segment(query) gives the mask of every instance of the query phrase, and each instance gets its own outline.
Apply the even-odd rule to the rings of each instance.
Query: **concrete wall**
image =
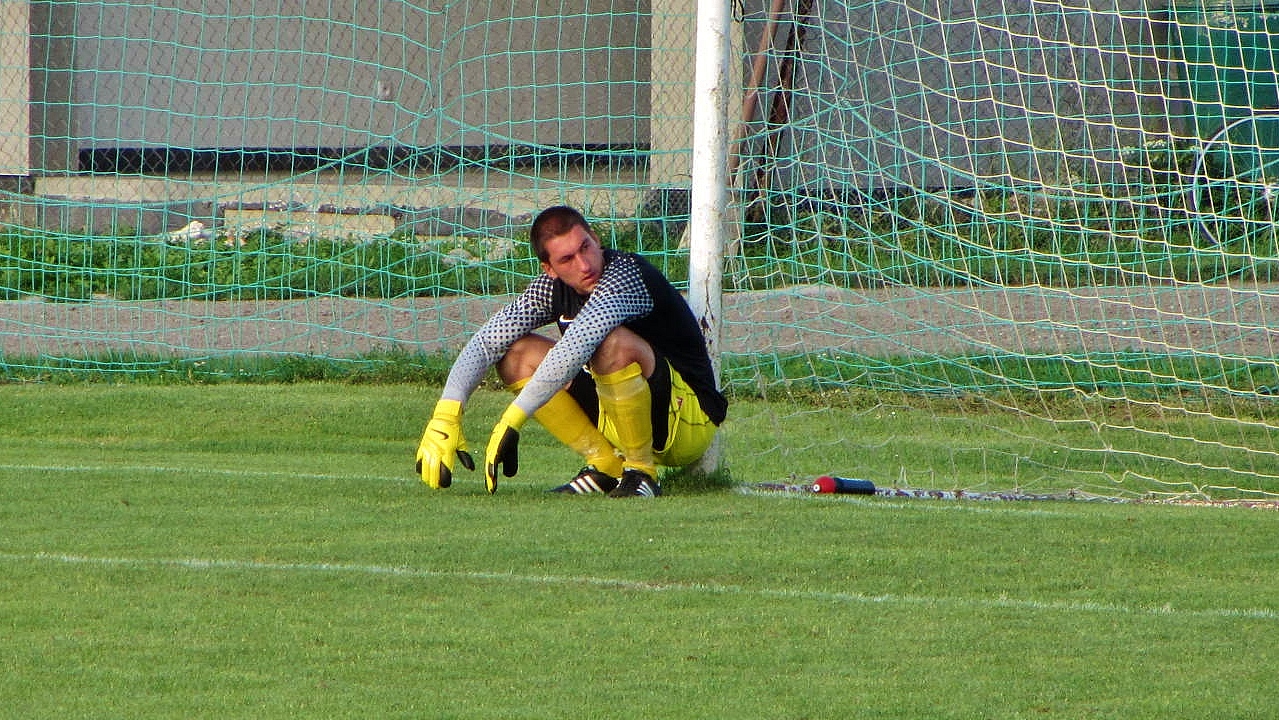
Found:
[[[39,175],[77,169],[81,150],[109,148],[284,148],[579,146],[648,149],[647,162],[625,176],[612,170],[546,177],[527,171],[538,195],[496,186],[489,175],[431,179],[436,188],[464,197],[464,188],[484,187],[486,195],[519,193],[522,208],[566,192],[554,183],[684,189],[689,185],[696,0],[644,0],[625,7],[612,0],[502,0],[446,3],[277,0],[271,17],[252,17],[257,4],[248,0],[124,0],[120,2],[31,2],[31,149],[28,165]],[[797,72],[786,121],[767,147],[758,132],[746,150],[764,158],[770,186],[807,191],[1065,182],[1076,175],[1092,181],[1123,175],[1123,151],[1167,131],[1162,95],[1170,91],[1156,50],[1158,21],[1143,0],[1090,0],[1074,5],[1027,5],[1008,0],[897,0],[867,4],[814,0],[797,53]],[[741,72],[748,68],[766,22],[770,0],[747,0],[742,5]],[[768,114],[791,15],[782,14],[757,118]],[[132,203],[130,191],[115,180],[111,198]],[[729,99],[730,120],[738,121],[740,97]],[[409,175],[390,180],[412,185],[421,179]],[[0,0],[9,13],[26,4]]]
[[[1147,0],[1083,0],[1068,4],[1026,3],[1019,0],[900,0],[866,3],[814,0],[799,53],[787,125],[776,134],[772,151],[757,141],[752,150],[775,159],[773,187],[819,189],[964,188],[983,181],[1005,186],[1031,182],[1061,182],[1074,175],[1093,180],[1122,172],[1121,151],[1167,130],[1160,62],[1156,55],[1156,27]],[[766,23],[769,0],[749,0],[746,15],[746,46],[754,48]],[[784,12],[774,45],[784,49],[792,15]],[[777,86],[776,61],[765,83]]]
[[[37,58],[37,105],[54,117],[65,107],[72,143],[43,153],[42,170],[74,169],[77,151],[88,148],[356,148],[370,146],[445,147],[512,144],[648,146],[650,9],[647,0],[621,8],[598,0],[565,0],[555,5],[558,17],[543,17],[549,4],[535,0],[497,0],[485,3],[355,2],[280,1],[277,15],[254,17],[261,4],[245,0],[127,0],[120,2],[45,3],[33,32],[49,45]],[[54,47],[60,30],[70,27],[70,47]],[[37,134],[58,138],[37,122]],[[59,83],[70,72],[69,94]]]
[[[29,102],[30,95],[29,48],[29,3],[19,0],[0,0],[0,176],[25,176],[30,169]]]

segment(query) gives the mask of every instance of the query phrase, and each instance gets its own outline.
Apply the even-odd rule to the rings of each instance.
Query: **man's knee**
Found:
[[[618,371],[634,363],[638,363],[645,378],[651,376],[655,366],[655,354],[650,344],[634,332],[624,327],[620,327],[609,333],[591,357],[590,367],[594,374],[606,374]]]
[[[498,374],[504,384],[509,385],[532,376],[554,344],[549,338],[535,334],[528,334],[515,341],[496,365]]]

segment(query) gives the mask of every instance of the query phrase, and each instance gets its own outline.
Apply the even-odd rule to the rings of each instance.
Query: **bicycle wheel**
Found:
[[[1206,244],[1243,251],[1257,241],[1272,238],[1275,232],[1275,218],[1279,203],[1279,137],[1279,114],[1266,114],[1232,120],[1202,145],[1196,159],[1188,206],[1199,238]]]

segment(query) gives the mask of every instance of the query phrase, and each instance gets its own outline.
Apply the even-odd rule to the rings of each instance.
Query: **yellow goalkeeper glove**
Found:
[[[425,484],[434,489],[446,488],[451,485],[455,456],[467,470],[474,470],[474,463],[468,452],[461,424],[462,407],[458,401],[441,399],[437,404],[432,417],[426,426],[416,454],[416,469]]]
[[[504,476],[509,478],[516,475],[518,467],[518,452],[519,430],[527,420],[527,414],[515,404],[510,404],[494,428],[487,446],[485,462],[486,486],[489,493],[494,493],[497,488],[497,472],[500,467]]]

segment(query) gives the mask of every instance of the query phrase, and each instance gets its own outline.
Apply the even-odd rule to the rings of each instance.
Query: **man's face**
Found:
[[[550,238],[543,244],[549,259],[542,263],[543,270],[552,277],[562,281],[581,295],[589,295],[596,285],[603,271],[604,259],[602,248],[594,234],[579,226],[575,226],[566,233]]]

